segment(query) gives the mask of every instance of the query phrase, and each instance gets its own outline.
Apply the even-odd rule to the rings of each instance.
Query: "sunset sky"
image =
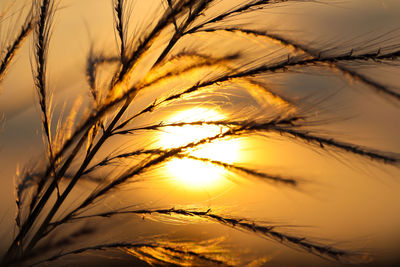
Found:
[[[139,181],[131,183],[96,206],[94,210],[105,210],[125,206],[164,208],[179,207],[201,209],[278,225],[287,225],[287,232],[311,237],[320,242],[351,249],[372,252],[376,262],[368,266],[381,266],[399,260],[400,238],[400,168],[353,155],[319,147],[272,132],[209,143],[190,151],[190,157],[176,158],[144,173]],[[286,112],[303,112],[312,118],[309,128],[325,136],[390,153],[398,158],[400,151],[400,101],[375,92],[360,82],[349,79],[336,70],[304,68],[295,71],[260,75],[258,80],[295,103],[295,108]],[[396,0],[345,0],[281,4],[229,22],[233,25],[262,29],[301,41],[314,48],[343,53],[355,48],[370,49],[400,44],[400,2]],[[118,52],[111,0],[60,0],[57,6],[48,56],[48,83],[53,95],[53,128],[57,128],[57,120],[62,114],[64,119],[80,100],[81,106],[77,113],[77,121],[87,115],[90,98],[85,73],[86,58],[91,47],[112,57]],[[31,72],[33,41],[30,36],[22,46],[0,87],[0,192],[1,252],[5,251],[14,234],[15,197],[14,191],[16,173],[27,167],[45,163],[40,112]],[[342,266],[250,233],[213,223],[185,222],[164,217],[142,222],[140,218],[132,220],[119,219],[118,229],[107,231],[104,236],[96,236],[95,240],[107,241],[126,235],[139,240],[156,236],[161,239],[201,240],[222,238],[221,244],[232,250],[234,255],[248,259],[262,259],[251,266]],[[273,118],[286,104],[270,95],[264,96],[256,85],[245,81],[223,89],[216,87],[137,119],[133,128],[145,127],[157,123],[167,124],[185,122]],[[182,40],[171,53],[194,49],[214,56],[226,54],[228,50],[246,55],[235,62],[246,67],[272,61],[291,53],[289,48],[279,49],[279,44],[260,39],[217,32],[212,38],[200,33],[194,41]],[[167,127],[157,131],[140,131],[130,136],[122,136],[105,144],[95,161],[109,153],[136,147],[169,149],[221,133],[227,129],[218,125],[197,125],[180,127]],[[214,69],[198,70],[140,92],[131,111],[132,115],[167,94],[229,69],[224,65]],[[157,0],[136,0],[132,9],[130,32],[133,39],[139,38],[166,7]],[[391,65],[368,63],[355,65],[360,72],[400,92],[400,67],[398,60]],[[209,162],[192,158],[202,158],[299,179],[298,188],[263,181],[240,172],[233,172]],[[191,64],[190,60],[166,65],[151,76],[146,76],[151,60],[163,46],[166,36],[161,36],[131,79],[151,81],[169,70]],[[0,17],[0,45],[5,41],[11,23],[21,24],[23,19],[14,15]],[[7,9],[9,14],[18,13],[21,7],[30,5],[28,0],[0,0],[0,12]],[[67,203],[69,209],[95,186],[86,180],[73,194],[74,199]],[[241,2],[221,0],[206,16],[210,16]],[[101,74],[108,80],[113,67],[105,67]],[[116,168],[101,173],[104,177],[122,171]],[[136,160],[120,160],[121,165],[131,166]]]

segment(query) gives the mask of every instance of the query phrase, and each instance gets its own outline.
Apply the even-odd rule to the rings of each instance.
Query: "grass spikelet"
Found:
[[[126,39],[126,33],[127,35],[126,29],[125,22],[126,24],[124,13],[125,7],[124,9],[125,1],[123,0],[114,0],[113,2],[115,13],[115,20],[116,28],[118,35],[120,43],[120,57],[122,62],[125,62],[126,44],[127,40]]]
[[[50,38],[52,27],[52,22],[55,10],[55,6],[53,0],[44,0],[41,2],[37,1],[35,4],[37,5],[37,10],[40,10],[38,16],[38,22],[35,31],[35,60],[36,68],[34,74],[35,84],[38,94],[40,107],[42,115],[42,124],[44,135],[48,148],[48,154],[50,165],[54,165],[54,154],[52,146],[51,122],[50,115],[51,111],[50,104],[48,104],[49,99],[49,90],[47,86],[47,57]]]
[[[161,245],[154,243],[150,243],[146,244],[142,243],[111,243],[109,244],[103,244],[79,249],[63,253],[61,253],[43,261],[35,263],[29,266],[35,266],[42,263],[50,262],[69,255],[78,254],[93,250],[103,250],[115,248],[124,250],[130,254],[150,264],[179,264],[183,266],[189,266],[195,262],[200,260],[204,264],[209,264],[221,266],[230,266],[222,261],[211,258],[195,252],[171,246]]]
[[[4,78],[4,77],[9,66],[13,60],[18,50],[21,46],[23,42],[30,33],[34,27],[34,17],[31,15],[25,19],[25,21],[21,27],[19,32],[15,38],[14,37],[12,43],[9,44],[4,54],[2,50],[0,61],[0,84]],[[32,13],[32,9],[31,11],[28,13]]]
[[[91,96],[92,94],[93,99],[96,104],[100,104],[102,96],[98,94],[100,93],[97,88],[96,83],[97,71],[99,67],[105,64],[118,63],[120,62],[120,58],[111,56],[106,56],[102,54],[97,54],[93,51],[93,47],[92,46],[89,52],[86,64],[86,72],[87,80],[90,90]]]
[[[317,243],[305,237],[301,237],[283,233],[282,231],[278,230],[281,227],[274,225],[263,225],[255,222],[240,218],[228,217],[214,213],[210,210],[203,211],[169,208],[171,209],[157,209],[153,210],[149,209],[120,211],[110,212],[103,213],[85,216],[78,216],[71,219],[75,220],[79,220],[96,217],[109,217],[119,215],[135,214],[138,215],[149,215],[182,216],[183,218],[188,217],[199,217],[225,225],[234,228],[240,229],[249,232],[253,232],[265,237],[284,244],[293,247],[303,250],[321,257],[337,261],[352,263],[364,263],[370,261],[370,259],[367,255],[348,251]],[[65,222],[56,222],[60,224]]]

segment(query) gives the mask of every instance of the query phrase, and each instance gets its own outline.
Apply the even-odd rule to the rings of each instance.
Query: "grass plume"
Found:
[[[5,50],[5,52],[1,54],[0,63],[0,84],[6,74],[6,72],[14,58],[19,49],[24,41],[31,32],[33,30],[35,22],[34,21],[34,16],[30,15],[25,20],[25,21],[21,27],[19,32],[17,35]],[[29,13],[33,12],[31,10]]]
[[[222,7],[217,0],[161,0],[159,10],[142,31],[132,26],[136,17],[132,2],[123,0],[111,0],[116,47],[97,51],[97,42],[90,45],[83,69],[88,99],[77,101],[64,117],[59,114],[57,127],[52,126],[52,87],[48,75],[50,40],[55,29],[54,18],[58,2],[51,0],[34,0],[32,10],[18,31],[0,57],[0,83],[4,78],[19,48],[33,30],[33,59],[32,70],[40,113],[45,157],[33,167],[23,167],[17,175],[15,194],[17,209],[15,222],[17,231],[1,261],[2,266],[24,265],[33,266],[48,263],[70,255],[99,250],[118,249],[150,264],[175,265],[197,264],[232,265],[229,261],[171,242],[114,239],[110,242],[90,245],[74,242],[81,237],[95,240],[102,227],[80,227],[68,237],[61,233],[71,225],[97,220],[101,222],[112,219],[118,215],[167,216],[186,222],[197,219],[203,222],[209,221],[241,231],[252,233],[295,249],[333,261],[344,263],[358,263],[370,260],[366,255],[320,243],[305,236],[287,233],[278,225],[261,223],[249,218],[224,215],[207,209],[173,208],[157,208],[135,209],[110,206],[111,211],[100,210],[114,195],[118,195],[133,182],[139,184],[147,180],[147,175],[175,159],[188,159],[218,167],[236,176],[268,182],[274,186],[300,188],[302,180],[283,172],[271,173],[252,168],[240,163],[221,160],[210,155],[198,155],[193,152],[222,142],[249,138],[271,140],[279,135],[287,144],[302,143],[307,149],[316,150],[323,155],[333,152],[378,164],[383,168],[399,167],[400,157],[398,152],[384,151],[357,143],[343,141],[341,136],[329,131],[323,133],[312,126],[325,126],[326,121],[315,116],[320,106],[304,108],[298,100],[281,92],[266,76],[286,75],[307,69],[322,77],[324,69],[332,70],[356,80],[398,101],[400,96],[396,90],[362,73],[357,67],[365,63],[381,66],[396,66],[400,56],[400,46],[389,42],[384,36],[363,45],[356,43],[351,49],[343,42],[330,49],[307,46],[309,42],[273,33],[268,29],[259,30],[233,25],[232,21],[246,19],[266,9],[273,9],[301,2],[316,5],[315,1],[263,0],[242,0],[237,5]],[[188,106],[211,106],[225,114],[224,118],[199,119],[194,117],[169,122],[165,114]],[[165,146],[157,142],[157,133],[194,128],[193,134],[212,127],[218,130],[197,138],[186,140],[178,145]],[[266,51],[266,55],[255,58],[251,49],[241,49],[247,37],[264,40],[268,44],[278,44],[276,50]],[[236,46],[219,40],[218,32],[245,37]],[[123,207],[139,205],[140,197],[121,201]],[[197,38],[202,32],[207,39],[203,48]],[[81,186],[88,180],[93,182],[83,190]],[[114,148],[121,143],[126,144],[118,149]],[[84,112],[78,112],[82,105]]]

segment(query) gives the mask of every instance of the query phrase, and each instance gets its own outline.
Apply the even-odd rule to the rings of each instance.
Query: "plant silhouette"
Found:
[[[215,168],[223,172],[223,178],[238,183],[249,180],[255,183],[267,183],[279,189],[288,187],[300,191],[311,181],[281,170],[267,170],[217,157],[220,152],[198,153],[201,149],[236,140],[278,140],[290,144],[300,144],[324,157],[332,156],[344,161],[367,162],[384,169],[399,167],[400,157],[396,151],[385,151],[353,142],[330,130],[320,130],[338,119],[323,108],[330,99],[295,98],[271,81],[276,77],[289,77],[297,73],[310,73],[313,77],[329,79],[329,72],[355,84],[361,95],[365,91],[376,94],[389,104],[397,108],[400,98],[399,89],[363,72],[364,65],[397,68],[400,51],[398,30],[377,37],[339,41],[334,44],[312,44],[313,40],[299,39],[282,31],[274,31],[259,22],[266,11],[298,5],[322,5],[316,1],[252,0],[235,1],[197,0],[154,0],[157,10],[147,15],[146,26],[137,22],[141,1],[112,0],[113,22],[117,48],[104,48],[96,42],[91,43],[84,67],[86,81],[84,97],[62,111],[52,106],[57,93],[49,82],[48,71],[53,32],[58,31],[55,22],[63,1],[34,0],[31,5],[17,12],[19,26],[12,25],[8,16],[13,6],[4,8],[0,21],[2,29],[9,28],[1,43],[0,83],[4,82],[20,47],[29,37],[33,40],[31,65],[44,145],[42,161],[24,165],[18,173],[15,196],[16,205],[15,234],[2,259],[2,266],[31,266],[60,263],[68,256],[92,251],[119,250],[150,265],[244,265],[247,260],[232,256],[216,239],[208,242],[178,241],[167,237],[147,236],[138,229],[136,234],[146,236],[134,239],[111,235],[110,242],[102,242],[100,237],[103,231],[110,231],[122,220],[128,222],[136,217],[144,219],[142,224],[155,221],[163,224],[188,223],[214,223],[257,235],[289,247],[339,263],[364,263],[371,259],[367,253],[343,248],[297,233],[289,226],[253,219],[245,213],[237,216],[227,208],[176,205],[158,206],[156,197],[143,204],[139,194],[141,184],[152,186],[163,185],[168,162],[183,160],[200,163],[203,168]],[[183,133],[179,144],[163,145],[163,134],[174,134],[177,129],[193,129]],[[193,109],[185,118],[175,119],[165,115]],[[183,175],[197,177],[194,169]],[[216,111],[206,118],[197,114]],[[205,129],[205,135],[194,136]],[[135,197],[127,197],[127,190]]]

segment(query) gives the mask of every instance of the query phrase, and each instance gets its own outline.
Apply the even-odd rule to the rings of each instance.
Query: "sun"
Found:
[[[169,175],[173,177],[173,181],[193,190],[201,190],[214,188],[222,185],[225,179],[223,178],[226,173],[225,169],[210,162],[208,160],[223,162],[231,164],[238,160],[239,156],[239,141],[235,139],[223,140],[205,144],[189,152],[186,157],[173,159],[167,163],[166,168]],[[167,149],[177,147],[209,137],[215,136],[225,130],[225,127],[214,125],[204,125],[189,125],[178,127],[168,127],[161,133],[159,143],[162,148]],[[212,109],[201,107],[197,107],[178,112],[169,118],[165,123],[189,122],[204,121],[220,121],[226,119],[221,113]]]

